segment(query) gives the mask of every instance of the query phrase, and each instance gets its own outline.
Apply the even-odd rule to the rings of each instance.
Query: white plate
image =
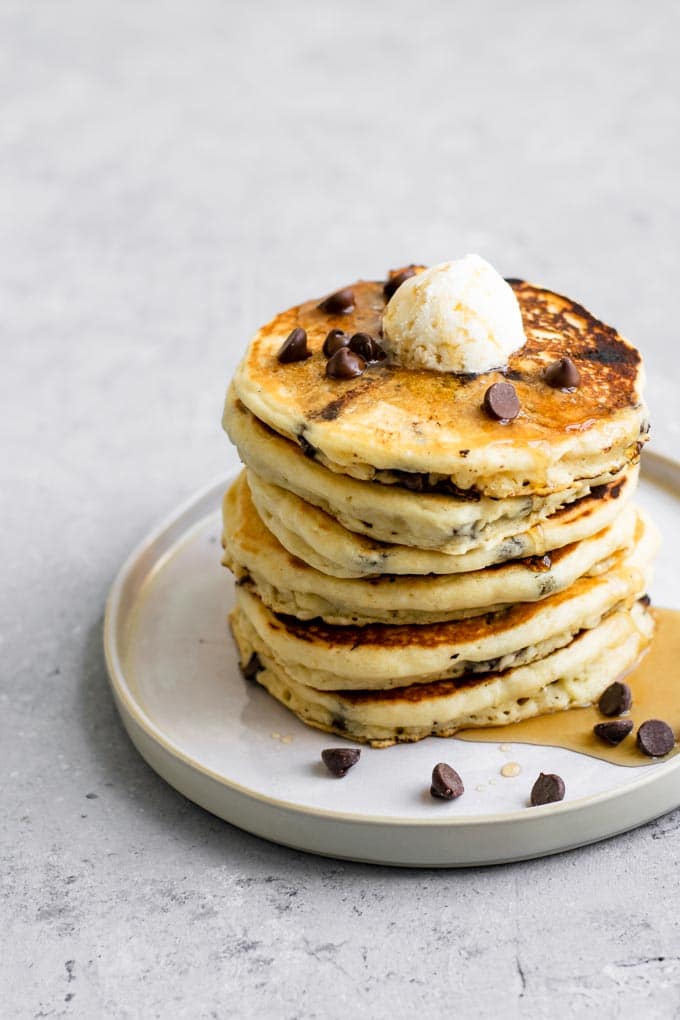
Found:
[[[227,821],[269,840],[320,854],[391,865],[452,866],[491,864],[540,856],[579,846],[628,830],[680,805],[680,755],[668,762],[635,768],[616,766],[569,750],[514,744],[505,752],[502,729],[497,744],[434,739],[384,750],[363,748],[360,763],[342,780],[333,779],[320,763],[320,750],[344,741],[306,727],[260,688],[242,680],[226,619],[234,598],[232,577],[220,564],[220,503],[228,478],[209,487],[176,512],[139,546],[122,568],[109,594],[105,624],[105,647],[112,688],[126,729],[143,757],[166,780],[188,798]],[[647,453],[639,497],[669,539],[675,534],[680,496],[680,464]],[[680,556],[677,542],[668,540],[660,556],[653,596],[658,605],[680,606]],[[452,763],[465,778],[466,796],[453,803],[435,801],[427,792],[432,766],[443,759]],[[560,773],[565,779],[568,799],[557,805],[528,809],[526,804],[532,782],[541,770]],[[517,778],[503,779],[499,769],[509,760],[518,762],[523,770]]]

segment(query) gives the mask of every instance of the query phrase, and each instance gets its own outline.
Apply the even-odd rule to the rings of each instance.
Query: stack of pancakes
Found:
[[[495,725],[594,702],[609,683],[632,668],[652,637],[653,623],[644,598],[657,541],[656,528],[633,503],[640,453],[648,431],[640,354],[615,331],[566,298],[521,281],[511,281],[522,312],[527,341],[504,370],[475,377],[405,369],[382,359],[348,380],[328,377],[322,347],[330,329],[367,333],[379,341],[386,298],[382,281],[353,284],[349,310],[331,315],[314,300],[279,315],[253,338],[227,396],[224,424],[246,467],[224,500],[224,561],[237,578],[237,602],[231,621],[244,671],[309,725],[376,746],[451,734],[461,728]],[[500,381],[514,385],[522,410],[512,422],[495,421],[483,408],[487,387]],[[581,384],[571,391],[548,385],[545,369],[566,356],[577,366]],[[309,356],[292,363],[280,363],[276,354],[296,326],[306,330]]]

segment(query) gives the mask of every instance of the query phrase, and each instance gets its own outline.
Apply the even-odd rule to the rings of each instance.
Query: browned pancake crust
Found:
[[[348,703],[357,704],[385,701],[415,703],[432,698],[444,697],[460,689],[479,685],[497,677],[501,677],[512,671],[512,667],[500,672],[491,668],[487,672],[469,673],[454,679],[443,679],[401,687],[381,690],[342,690],[335,693]],[[573,647],[587,631],[582,629],[571,641]],[[639,600],[642,605],[647,605],[646,596]]]
[[[282,629],[298,640],[351,649],[368,646],[396,649],[416,646],[434,648],[447,644],[462,644],[473,643],[486,635],[491,626],[497,635],[520,626],[548,605],[555,606],[573,597],[574,585],[563,591],[550,595],[548,601],[516,603],[506,609],[462,619],[430,624],[386,624],[340,625],[330,624],[319,618],[304,620],[285,614],[272,614],[277,622],[268,624],[274,629]],[[571,544],[548,555],[515,561],[539,572],[546,571],[574,549]],[[581,578],[575,585],[588,584],[588,578]],[[240,583],[249,583],[245,577]]]
[[[419,423],[432,422],[466,436],[473,446],[499,442],[499,425],[480,410],[485,392],[492,382],[508,379],[514,382],[523,410],[504,437],[515,445],[557,436],[561,432],[583,431],[621,411],[641,406],[637,389],[641,360],[639,352],[616,332],[574,301],[520,280],[510,280],[522,313],[528,343],[511,357],[505,372],[489,372],[477,377],[413,370],[382,364],[371,365],[361,378],[345,381],[326,378],[322,345],[329,329],[339,327],[349,333],[364,331],[379,337],[385,301],[381,282],[361,281],[353,285],[356,309],[348,315],[329,315],[319,309],[316,299],[279,314],[255,338],[248,358],[256,374],[265,363],[275,387],[279,378],[295,391],[295,404],[308,423],[340,421],[351,407],[354,417],[380,401],[410,409],[413,431],[417,434]],[[279,364],[271,352],[271,338],[284,336],[297,325],[306,329],[312,358],[293,364]],[[568,355],[578,367],[582,385],[573,393],[557,391],[546,384],[542,373],[551,362]]]

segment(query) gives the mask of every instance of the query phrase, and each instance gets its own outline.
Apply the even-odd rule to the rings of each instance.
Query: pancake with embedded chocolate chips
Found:
[[[257,655],[259,668],[254,675],[258,682],[306,724],[376,746],[415,741],[431,735],[449,736],[462,728],[502,725],[539,715],[594,703],[613,679],[631,669],[651,639],[654,621],[639,602],[630,609],[614,610],[592,629],[582,631],[565,646],[530,664],[486,674],[467,674],[455,680],[444,680],[384,690],[323,691],[300,683],[296,673],[277,659],[240,608],[231,615],[232,628],[244,666]]]
[[[473,498],[464,498],[451,493],[412,491],[403,485],[385,485],[359,480],[328,470],[303,453],[299,446],[281,436],[258,421],[230,391],[225,410],[225,425],[244,463],[263,480],[293,493],[334,518],[346,529],[376,541],[411,546],[457,555],[486,546],[498,545],[535,526],[564,506],[588,495],[593,490],[601,496],[601,486],[619,482],[625,474],[613,475],[608,471],[589,482],[583,481],[550,496],[525,495],[501,500],[477,495]]]
[[[611,524],[634,495],[639,469],[633,468],[626,477],[601,488],[597,493],[567,505],[537,525],[496,544],[492,543],[464,554],[457,555],[376,541],[349,530],[328,514],[285,489],[266,482],[251,470],[247,474],[248,488],[258,515],[287,551],[323,573],[342,578],[370,577],[381,574],[416,575],[461,573],[478,570],[512,559],[543,557],[546,553],[592,536]]]
[[[432,624],[369,625],[339,626],[316,618],[305,620],[271,610],[260,597],[253,583],[247,580],[237,587],[237,606],[274,658],[286,666],[300,683],[323,689],[380,689],[460,676],[462,672],[483,670],[528,663],[569,642],[581,630],[591,628],[616,607],[630,604],[647,590],[650,576],[650,564],[658,544],[658,535],[652,524],[642,528],[634,549],[616,558],[605,573],[581,578],[564,591],[536,603],[517,604],[495,613]]]
[[[280,314],[257,333],[236,373],[233,384],[238,398],[255,416],[333,471],[390,484],[416,483],[426,489],[444,483],[464,493],[502,498],[556,493],[579,482],[618,472],[636,460],[647,430],[646,409],[641,396],[643,373],[639,352],[609,327],[567,298],[521,281],[511,282],[522,313],[527,343],[510,358],[506,372],[492,371],[473,378],[453,374],[400,368],[385,361],[369,365],[360,377],[345,380],[327,377],[322,345],[330,327],[379,335],[385,301],[382,284],[363,281],[353,285],[354,309],[346,315],[328,315],[315,299]],[[522,406],[519,416],[508,425],[491,419],[482,408],[485,392],[492,383],[511,380]],[[566,356],[579,368],[580,386],[570,393],[550,386],[545,378],[546,368]],[[293,364],[281,364],[275,355],[294,327],[305,328],[311,357]]]
[[[475,615],[519,602],[535,602],[569,587],[580,577],[606,569],[617,552],[630,547],[644,526],[635,507],[629,505],[610,526],[591,537],[554,551],[543,558],[511,561],[481,570],[449,575],[423,576],[380,575],[370,579],[340,578],[324,574],[288,553],[262,522],[253,506],[245,479],[241,476],[225,497],[223,543],[225,550],[224,562],[234,573],[237,579],[251,585],[270,608],[303,620],[318,617],[337,625],[384,623],[430,623]]]

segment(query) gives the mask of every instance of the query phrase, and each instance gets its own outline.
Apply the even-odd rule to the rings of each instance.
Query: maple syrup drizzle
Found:
[[[592,727],[605,720],[596,707],[578,708],[530,719],[506,726],[464,730],[455,736],[459,739],[495,743],[502,739],[504,744],[519,743],[566,748],[620,765],[631,766],[649,765],[669,759],[680,751],[680,743],[663,759],[648,758],[637,747],[635,737],[638,727],[647,719],[661,719],[670,725],[676,736],[676,740],[680,738],[680,610],[653,609],[657,627],[649,651],[626,678],[633,692],[633,705],[623,718],[633,718],[634,731],[617,747],[608,746],[594,735]]]

